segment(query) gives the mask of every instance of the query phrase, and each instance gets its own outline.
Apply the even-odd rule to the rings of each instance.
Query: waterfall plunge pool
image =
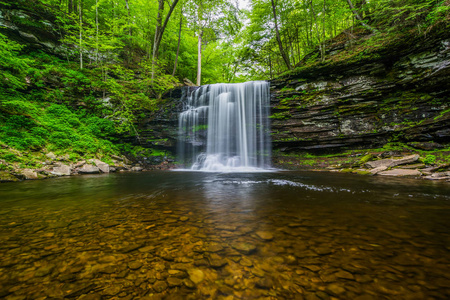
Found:
[[[450,295],[450,219],[450,190],[448,184],[416,180],[355,176],[347,174],[296,172],[250,173],[152,172],[124,173],[61,178],[50,180],[0,184],[0,298],[7,299],[206,299],[448,299]]]

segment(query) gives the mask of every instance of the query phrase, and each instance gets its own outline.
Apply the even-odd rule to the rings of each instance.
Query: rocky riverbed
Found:
[[[415,194],[413,183],[410,188],[414,202],[407,205],[408,194],[402,189],[388,201],[384,192],[392,189],[390,185],[369,191],[363,182],[356,183],[360,188],[350,190],[345,186],[326,187],[296,180],[228,177],[204,177],[197,187],[190,189],[186,185],[172,186],[172,191],[150,186],[158,182],[164,186],[164,174],[161,179],[147,177],[148,187],[137,188],[133,183],[140,179],[134,175],[127,184],[143,193],[120,192],[112,188],[120,183],[103,176],[62,179],[53,181],[62,186],[74,180],[83,187],[95,190],[95,195],[76,188],[78,197],[67,199],[70,188],[51,202],[52,192],[47,198],[3,201],[0,211],[0,257],[0,297],[7,300],[28,299],[360,299],[448,299],[450,295],[448,219],[443,216],[449,208],[441,202],[443,196]],[[186,180],[190,173],[173,173],[168,175]],[[346,194],[360,200],[343,200]],[[258,198],[259,193],[265,193],[265,199]],[[37,181],[25,184],[42,184]],[[428,197],[428,204],[422,201]]]

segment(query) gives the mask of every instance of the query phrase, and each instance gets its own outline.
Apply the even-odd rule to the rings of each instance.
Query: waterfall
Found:
[[[269,112],[270,103],[269,83],[264,81],[256,81],[236,84],[217,84],[202,86],[187,96],[184,110],[179,117],[179,132],[178,159],[186,169],[217,172],[242,172],[263,170],[270,168],[271,152]]]

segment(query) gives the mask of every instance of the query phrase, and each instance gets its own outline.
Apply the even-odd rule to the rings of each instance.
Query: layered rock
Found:
[[[448,97],[450,93],[450,31],[440,28],[424,36],[409,36],[378,49],[365,56],[361,55],[353,59],[341,60],[336,63],[319,63],[310,67],[305,67],[287,77],[272,81],[272,124],[274,148],[284,151],[339,151],[345,149],[375,148],[393,141],[409,143],[433,142],[438,146],[450,142],[450,114]]]

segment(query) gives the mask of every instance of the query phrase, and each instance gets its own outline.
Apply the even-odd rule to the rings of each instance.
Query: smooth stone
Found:
[[[272,240],[273,238],[273,234],[271,232],[265,231],[257,231],[256,234],[258,237],[264,240]]]
[[[108,173],[110,172],[110,168],[108,164],[101,161],[97,159],[94,159],[89,161],[89,162],[94,163],[99,169],[102,173]]]
[[[68,166],[63,164],[61,164],[58,166],[53,168],[52,172],[50,173],[59,176],[70,176],[71,174],[72,169]]]
[[[79,173],[92,174],[99,173],[100,171],[101,170],[97,167],[93,165],[87,164],[85,164],[80,168],[78,170]]]
[[[198,269],[190,269],[187,271],[189,275],[189,278],[193,283],[198,284],[204,280],[205,276],[204,272],[202,270]]]
[[[337,278],[352,280],[355,280],[354,276],[350,273],[342,270],[334,274]]]
[[[142,265],[142,262],[138,261],[132,261],[134,262],[130,262],[128,265],[128,267],[132,270],[136,270],[142,267],[143,263]]]
[[[245,254],[249,254],[255,251],[256,250],[256,246],[254,244],[246,242],[235,242],[231,244],[231,247]]]
[[[245,257],[243,257],[239,262],[239,264],[243,266],[250,267],[253,265],[253,262],[249,259]]]
[[[111,285],[113,286],[109,286],[103,290],[104,294],[105,294],[109,296],[114,296],[120,293],[121,291],[121,287],[117,285]]]
[[[189,220],[189,217],[183,216],[179,218],[179,220],[184,222],[185,221]]]
[[[330,294],[334,296],[338,296],[342,294],[346,291],[344,288],[337,284],[333,283],[331,284],[330,284],[326,287],[325,291]]]
[[[183,280],[180,279],[175,277],[168,277],[167,280],[167,282],[170,287],[181,286],[183,284]]]
[[[166,282],[164,281],[156,281],[153,285],[153,289],[158,293],[160,293],[166,290],[168,286]]]
[[[197,286],[189,279],[185,279],[184,278],[183,283],[187,288],[193,289]]]

